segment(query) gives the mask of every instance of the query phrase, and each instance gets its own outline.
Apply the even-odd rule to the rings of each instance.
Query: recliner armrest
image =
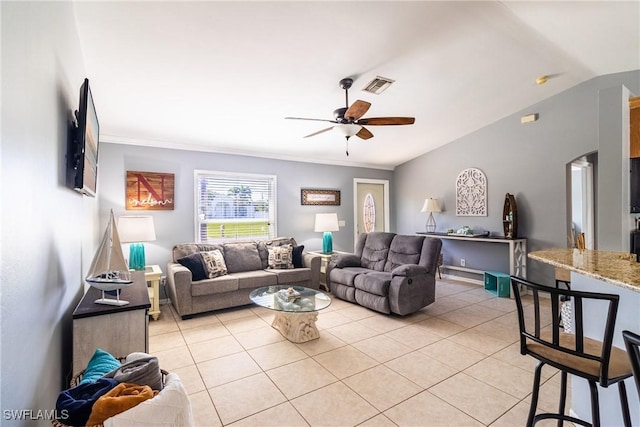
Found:
[[[411,277],[419,275],[424,275],[429,273],[428,269],[422,266],[414,264],[404,264],[394,268],[391,272],[392,276],[400,276]]]
[[[333,254],[331,257],[331,262],[335,268],[355,267],[361,267],[361,262],[360,257],[354,254]]]

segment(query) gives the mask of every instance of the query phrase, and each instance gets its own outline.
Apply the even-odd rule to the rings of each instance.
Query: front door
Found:
[[[358,235],[364,232],[381,231],[389,231],[389,180],[362,179],[356,178],[354,180],[354,242],[357,240]]]

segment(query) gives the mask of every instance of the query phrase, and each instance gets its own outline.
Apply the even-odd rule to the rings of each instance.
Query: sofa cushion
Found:
[[[253,242],[232,242],[224,244],[224,255],[227,266],[228,272],[231,273],[260,270],[262,269],[262,263],[258,252],[257,243]]]
[[[361,266],[376,271],[383,271],[385,266],[390,245],[395,235],[394,233],[376,232],[368,233],[362,252],[361,259]]]
[[[268,268],[268,248],[273,247],[285,245],[290,245],[295,248],[297,244],[294,238],[283,237],[279,237],[270,240],[260,241],[258,243],[258,249],[262,263],[262,268],[264,269]]]
[[[232,275],[225,275],[211,279],[201,280],[203,281],[192,282],[191,289],[191,295],[194,297],[214,294],[234,291],[238,291],[238,278]]]
[[[288,284],[303,283],[307,282],[311,280],[311,268],[304,268],[286,269],[273,269],[265,270],[277,277],[277,284]]]
[[[218,244],[187,243],[174,245],[172,252],[172,261],[175,262],[179,259],[194,253],[214,250],[217,249],[224,253],[222,245]]]
[[[203,259],[200,253],[196,252],[181,258],[177,260],[177,262],[190,270],[192,274],[192,281],[196,281],[203,280],[208,278],[208,273],[204,266]]]
[[[354,278],[354,284],[355,287],[369,293],[382,296],[387,296],[388,294],[389,287],[392,277],[391,273],[385,272],[372,272],[367,274],[361,274]]]
[[[277,284],[277,278],[272,274],[264,270],[258,270],[254,271],[251,271],[235,273],[232,275],[238,279],[238,289],[252,289],[264,286],[269,286]]]
[[[367,274],[371,272],[371,270],[365,268],[359,267],[349,267],[345,268],[335,268],[330,271],[330,281],[333,283],[337,283],[348,286],[354,286],[354,281],[355,277],[361,274]]]
[[[201,252],[203,263],[207,272],[207,275],[210,279],[221,276],[226,275],[228,272],[225,260],[220,250],[217,249],[210,251]]]
[[[419,264],[424,238],[424,236],[396,235],[393,239],[390,246],[389,251],[385,265],[384,271],[390,271],[400,265],[407,264]]]
[[[299,245],[301,246],[297,246],[293,247],[292,256],[292,261],[295,269],[296,268],[300,268],[304,267],[303,262],[303,258],[302,254],[304,249],[304,245]]]
[[[276,247],[268,247],[268,269],[290,269],[294,268],[293,261],[292,253],[292,249],[291,245],[284,245]]]

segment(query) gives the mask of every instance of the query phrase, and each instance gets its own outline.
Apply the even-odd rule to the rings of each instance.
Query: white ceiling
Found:
[[[597,75],[640,69],[640,1],[601,2],[395,1],[312,2],[308,1],[245,1],[76,2],[78,29],[100,124],[101,140],[105,141],[254,155],[266,157],[389,169]],[[349,143],[350,157],[345,155],[345,139],[333,130],[304,140],[303,136],[329,126],[324,122],[284,120],[286,116],[333,119],[332,111],[345,105],[344,93],[337,84],[344,77],[355,78],[349,101],[360,99],[373,103],[365,117],[410,116],[417,118],[412,126],[369,126],[375,137],[366,141],[353,137]],[[386,92],[375,96],[360,90],[377,75],[397,80]],[[546,85],[537,85],[534,80],[541,75],[552,76]]]

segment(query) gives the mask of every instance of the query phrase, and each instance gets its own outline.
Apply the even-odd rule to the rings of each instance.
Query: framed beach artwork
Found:
[[[301,205],[324,205],[339,206],[341,201],[340,200],[340,191],[338,190],[307,189],[301,189]]]

